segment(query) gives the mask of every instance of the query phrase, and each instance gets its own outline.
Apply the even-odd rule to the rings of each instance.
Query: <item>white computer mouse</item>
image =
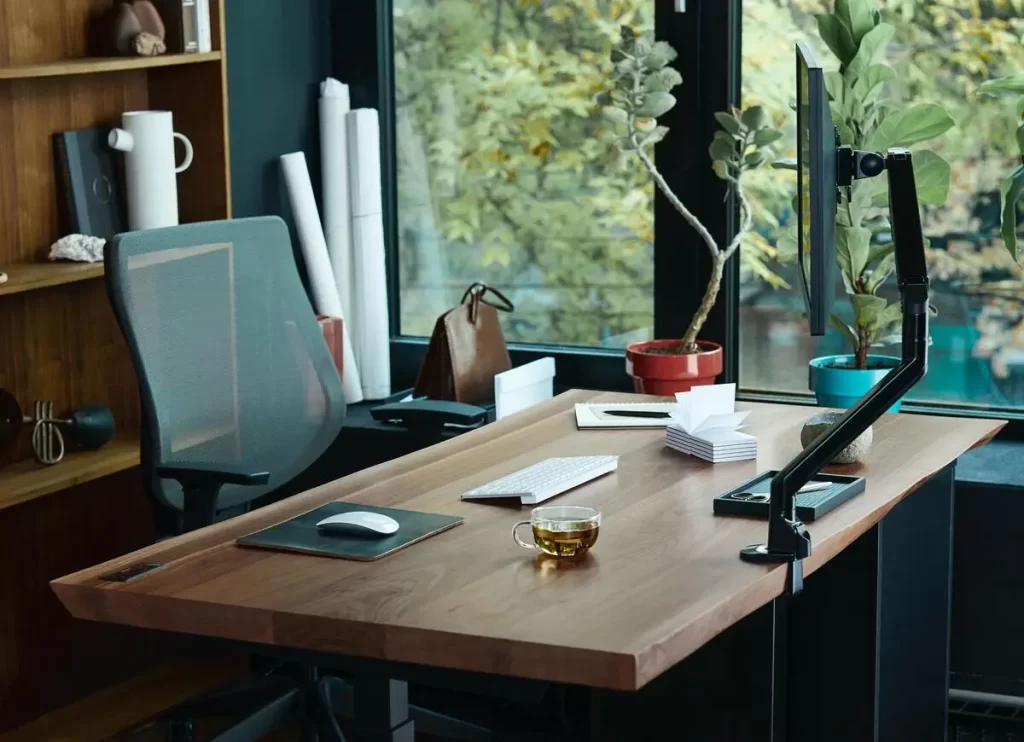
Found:
[[[396,533],[399,528],[399,523],[391,517],[378,513],[366,511],[353,511],[330,516],[318,522],[317,527],[323,531],[340,535],[386,536]]]

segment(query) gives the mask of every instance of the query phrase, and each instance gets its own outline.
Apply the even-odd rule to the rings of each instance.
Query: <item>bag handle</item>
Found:
[[[502,292],[477,281],[466,290],[459,304],[466,304],[468,298],[470,305],[470,322],[475,324],[479,305],[482,302],[498,310],[508,312],[514,311],[514,305]],[[500,303],[489,301],[484,296],[489,293],[493,294]]]

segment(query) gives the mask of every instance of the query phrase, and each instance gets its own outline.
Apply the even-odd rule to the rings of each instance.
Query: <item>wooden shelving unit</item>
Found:
[[[0,285],[0,296],[22,293],[102,277],[104,273],[104,267],[102,263],[51,262],[47,263],[15,264],[2,267],[9,279]]]
[[[190,138],[196,155],[192,166],[178,177],[179,221],[185,223],[231,217],[227,112],[227,80],[223,0],[210,0],[212,52],[144,58],[108,56],[112,50],[96,47],[110,38],[103,21],[119,0],[0,0],[0,270],[9,276],[0,287],[0,384],[27,410],[38,400],[51,400],[60,416],[89,403],[107,405],[116,420],[116,439],[97,451],[69,453],[61,463],[44,468],[34,461],[28,432],[22,431],[15,441],[0,443],[0,541],[7,551],[0,563],[0,655],[8,659],[0,673],[0,735],[62,704],[119,680],[138,656],[132,645],[72,622],[52,594],[47,581],[145,546],[154,538],[154,526],[138,465],[141,420],[138,385],[127,347],[107,299],[102,264],[49,263],[49,245],[71,230],[62,222],[63,205],[52,136],[63,131],[118,126],[125,111],[164,110],[172,112],[175,130]]]
[[[0,67],[0,80],[9,80],[91,74],[148,69],[214,62],[222,60],[222,54],[218,51],[198,54],[167,54],[154,57],[95,57],[13,65]]]
[[[138,466],[140,457],[139,442],[134,438],[120,438],[110,442],[99,450],[68,453],[60,463],[50,466],[38,464],[35,460],[24,461],[0,469],[0,511],[55,492]]]

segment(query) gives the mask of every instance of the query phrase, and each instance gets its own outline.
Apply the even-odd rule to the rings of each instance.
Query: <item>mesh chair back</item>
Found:
[[[181,487],[176,482],[157,478],[153,470],[156,465],[174,462],[228,463],[271,472],[268,485],[253,487],[225,485],[217,501],[219,510],[245,503],[283,485],[310,466],[336,438],[343,422],[345,407],[340,380],[297,271],[286,224],[277,217],[262,217],[178,226],[119,235],[108,245],[105,257],[108,293],[132,355],[140,384],[144,418],[143,463],[151,494],[160,505],[182,509]]]

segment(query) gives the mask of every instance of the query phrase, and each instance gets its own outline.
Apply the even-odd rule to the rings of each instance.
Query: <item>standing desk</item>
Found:
[[[796,406],[741,404],[759,444],[758,461],[711,465],[664,448],[662,430],[576,431],[573,403],[639,400],[632,395],[574,391],[492,425],[236,518],[153,546],[52,582],[58,596],[74,617],[214,638],[223,643],[353,668],[359,722],[374,739],[411,740],[403,682],[431,672],[510,677],[587,689],[590,709],[586,733],[593,739],[768,740],[771,698],[772,601],[784,594],[786,567],[744,563],[737,557],[740,547],[766,538],[765,521],[712,516],[712,498],[763,470],[780,467],[799,451],[799,428],[812,411]],[[867,491],[810,525],[814,552],[805,562],[806,589],[790,604],[792,638],[789,662],[791,739],[903,742],[944,740],[947,698],[953,472],[957,456],[996,435],[1002,421],[886,414],[875,426],[875,443],[866,463],[835,470],[867,477]],[[557,503],[590,505],[604,512],[599,542],[586,560],[574,564],[537,560],[512,542],[511,528],[529,509],[460,500],[461,492],[545,458],[580,454],[619,454],[619,471],[557,498]],[[465,516],[465,524],[377,562],[363,563],[237,547],[234,539],[337,499]],[[101,575],[144,561],[164,565],[129,583],[103,582]],[[371,702],[371,688],[384,690]]]

